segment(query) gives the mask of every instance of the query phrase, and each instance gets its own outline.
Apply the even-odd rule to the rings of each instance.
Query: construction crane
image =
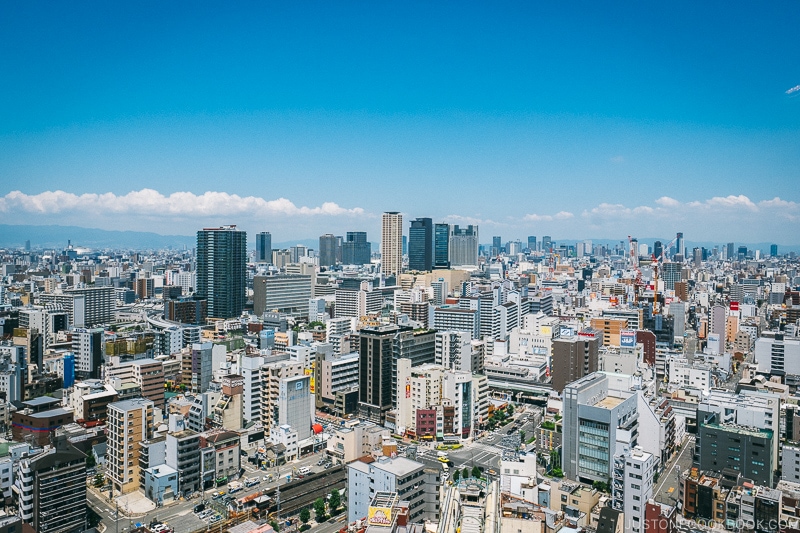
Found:
[[[636,273],[634,280],[634,304],[638,303],[639,294],[644,285],[640,268],[638,262],[638,251],[633,244],[633,239],[629,234],[628,238],[629,244],[629,253],[631,264]]]

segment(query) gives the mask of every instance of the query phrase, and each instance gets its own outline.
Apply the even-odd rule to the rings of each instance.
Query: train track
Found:
[[[346,485],[346,470],[344,466],[337,466],[321,473],[313,474],[298,482],[291,483],[281,488],[280,493],[280,500],[281,514],[291,514],[305,507],[310,507],[317,498],[325,498],[334,488],[342,490]],[[277,511],[276,490],[271,490],[267,494],[271,499],[269,507],[269,513]]]

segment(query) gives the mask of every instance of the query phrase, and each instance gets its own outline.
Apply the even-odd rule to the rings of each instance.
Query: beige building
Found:
[[[384,439],[392,437],[389,429],[381,427],[374,423],[365,421],[356,421],[334,431],[327,443],[326,453],[341,463],[346,464],[365,456],[374,455],[378,456],[382,454]]]
[[[279,361],[281,362],[269,363],[261,368],[262,383],[261,390],[261,421],[265,431],[265,434],[269,434],[273,426],[277,426],[279,417],[278,410],[278,403],[280,392],[280,383],[282,379],[292,377],[304,375],[305,371],[303,363],[287,361]]]
[[[628,320],[624,318],[603,318],[593,318],[590,322],[592,329],[602,332],[603,346],[620,346],[620,331],[628,329]]]
[[[106,474],[111,482],[115,492],[123,494],[136,490],[139,486],[139,460],[141,443],[148,440],[151,435],[153,426],[153,402],[144,398],[136,398],[109,404],[107,425],[108,429]]]
[[[382,216],[381,261],[381,271],[386,275],[400,275],[402,272],[403,260],[402,248],[403,226],[403,218],[401,213],[397,212],[385,212]]]
[[[137,385],[141,390],[141,395],[145,398],[151,400],[156,408],[164,409],[165,403],[164,372],[162,363],[154,359],[140,359],[107,367],[106,379],[110,382],[116,379],[122,384],[131,383]]]
[[[244,377],[240,375],[227,375],[222,378],[221,387],[222,394],[214,406],[211,415],[212,420],[216,426],[233,431],[239,431],[243,426],[242,396],[244,385]]]

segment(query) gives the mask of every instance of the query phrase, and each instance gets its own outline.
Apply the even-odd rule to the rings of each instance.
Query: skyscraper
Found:
[[[341,262],[346,265],[361,265],[370,263],[371,255],[371,245],[367,240],[367,236],[366,232],[346,232],[346,241],[342,243],[342,257]]]
[[[729,242],[728,244],[727,242],[726,249],[727,253],[726,257],[729,261],[735,259],[735,245],[733,242]]]
[[[359,339],[359,416],[381,424],[384,422],[386,413],[392,408],[392,375],[394,355],[394,339],[400,328],[394,325],[387,325],[374,328],[365,328],[360,330]]]
[[[433,267],[433,226],[431,218],[418,218],[411,222],[409,233],[409,270],[431,271]]]
[[[551,251],[552,243],[551,237],[546,235],[542,237],[542,251],[546,253]]]
[[[270,232],[261,232],[256,235],[256,262],[262,262],[271,263],[272,259],[271,236]]]
[[[478,226],[470,225],[463,229],[454,224],[451,228],[449,245],[450,251],[450,262],[452,266],[477,265],[478,261]]]
[[[502,251],[501,236],[493,236],[492,245],[491,256],[495,256],[499,255]]]
[[[434,268],[443,268],[445,269],[450,267],[449,254],[449,248],[450,226],[446,223],[437,223],[434,227]]]
[[[656,260],[660,259],[663,252],[663,243],[660,241],[655,241],[653,247],[653,255],[655,256]]]
[[[770,247],[770,256],[773,257],[777,257],[778,255],[778,245],[776,244],[771,244]]]
[[[245,289],[247,248],[246,243],[246,232],[237,230],[235,225],[216,228],[206,228],[197,232],[197,298],[206,298],[208,316],[218,318],[232,318],[241,315],[246,299]]]
[[[328,267],[336,264],[337,237],[332,234],[326,234],[319,237],[319,267]]]
[[[685,244],[684,237],[682,232],[677,232],[675,244],[676,248],[676,253],[681,255],[684,259],[686,257],[685,252]]]
[[[402,216],[399,212],[385,212],[382,216],[381,264],[381,270],[384,275],[395,275],[402,273],[402,247],[403,239]]]
[[[527,246],[530,252],[536,251],[537,244],[537,240],[536,236],[528,236],[528,240],[527,238],[528,244]]]

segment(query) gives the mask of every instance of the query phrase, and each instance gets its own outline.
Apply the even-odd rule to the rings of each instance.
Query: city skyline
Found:
[[[155,4],[137,10],[55,5],[46,10],[23,4],[4,6],[0,45],[10,80],[0,90],[0,224],[54,224],[190,236],[201,227],[235,224],[252,234],[268,230],[281,242],[363,230],[376,243],[383,211],[399,211],[406,222],[416,218],[480,227],[482,235],[507,235],[508,240],[546,234],[558,239],[620,239],[627,235],[667,237],[683,230],[689,241],[800,243],[795,227],[800,219],[800,194],[796,185],[800,166],[798,48],[792,45],[800,11],[789,1],[759,7],[673,4],[668,11],[635,4],[556,6],[509,4],[505,9],[477,6],[313,6],[303,5],[193,6],[189,20],[184,5],[158,6],[158,21],[148,16]]]

